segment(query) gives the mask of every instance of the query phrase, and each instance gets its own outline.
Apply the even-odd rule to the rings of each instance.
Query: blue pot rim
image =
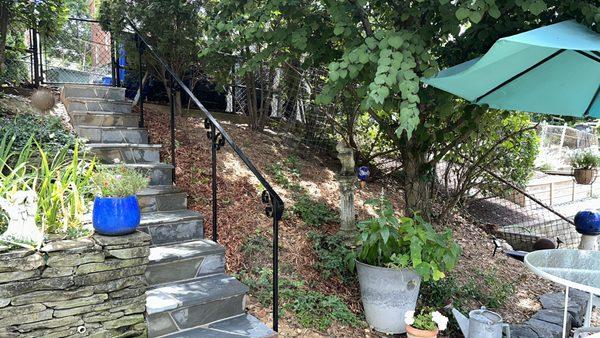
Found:
[[[122,197],[112,197],[98,196],[100,195],[95,196],[95,199],[102,199],[115,200],[119,200],[128,199],[132,198],[132,197],[137,199],[137,195],[133,194],[131,195],[130,195]]]

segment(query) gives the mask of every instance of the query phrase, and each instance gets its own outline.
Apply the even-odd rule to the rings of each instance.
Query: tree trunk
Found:
[[[262,104],[262,97],[258,97],[259,93],[257,93],[256,83],[254,74],[248,72],[245,77],[246,96],[247,106],[250,122],[250,126],[252,130],[257,131],[261,131],[265,128],[261,118],[262,109],[259,105],[259,99]],[[260,96],[265,95],[261,91]]]
[[[431,213],[431,189],[429,173],[425,168],[426,159],[426,154],[418,152],[415,148],[407,147],[402,152],[402,157],[404,172],[404,180],[403,184],[404,188],[405,207],[407,215],[412,215],[416,212],[420,212],[424,216],[428,217]]]
[[[181,91],[179,90],[178,89],[175,93],[175,113],[177,116],[181,116],[183,115],[182,100],[181,95]]]
[[[6,1],[1,1],[0,4],[0,70],[3,70],[5,65],[5,57],[6,45],[7,41],[8,27],[10,19],[8,4]]]
[[[133,106],[137,105],[141,97],[141,94],[140,89],[146,85],[148,76],[149,74],[147,70],[146,70],[143,76],[142,81],[142,86],[138,87],[138,89],[135,96],[133,100]]]

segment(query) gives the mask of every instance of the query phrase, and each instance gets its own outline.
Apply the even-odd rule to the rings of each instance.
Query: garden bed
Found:
[[[339,226],[335,221],[321,222],[328,219],[330,211],[336,212],[339,192],[335,173],[339,170],[338,161],[332,157],[316,155],[312,150],[294,146],[283,135],[270,130],[263,133],[252,132],[246,125],[224,122],[224,128],[275,186],[286,202],[286,213],[280,225],[280,265],[281,301],[283,317],[280,322],[280,335],[304,337],[376,337],[363,320],[358,285],[353,273],[345,269],[343,246],[334,235]],[[530,273],[522,263],[506,257],[500,253],[492,257],[493,245],[488,234],[472,220],[456,216],[448,223],[463,251],[457,269],[435,289],[423,287],[422,300],[441,306],[460,298],[454,305],[464,311],[484,305],[500,314],[510,323],[523,323],[541,307],[537,296],[555,290],[554,286]],[[227,249],[227,270],[235,274],[251,287],[249,311],[266,323],[270,322],[271,220],[264,216],[263,206],[260,202],[260,186],[227,146],[218,152],[219,240]],[[203,213],[210,221],[210,148],[204,132],[202,115],[177,117],[177,184],[189,194],[190,208]],[[398,210],[402,208],[401,191],[392,179],[368,183],[366,188],[356,191],[356,205],[359,220],[371,217],[372,211],[363,204],[367,199],[378,197],[383,188]],[[169,161],[169,134],[168,107],[152,106],[146,109],[146,121],[152,142],[164,144],[162,158]],[[454,322],[453,331],[445,333],[453,336],[461,336]],[[210,235],[211,225],[207,221],[204,231]],[[315,294],[327,302],[313,301]],[[310,214],[309,210],[321,210]]]
[[[141,231],[127,236],[110,237],[98,235],[75,240],[59,240],[45,243],[39,250],[16,249],[0,253],[0,337],[60,337],[73,336],[84,333],[105,337],[139,336],[146,333],[146,325],[144,317],[146,301],[146,287],[145,272],[148,261],[150,237]]]

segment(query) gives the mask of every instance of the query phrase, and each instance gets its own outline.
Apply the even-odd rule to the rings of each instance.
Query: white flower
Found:
[[[115,158],[114,160],[113,158],[113,162],[116,164],[119,164],[120,163],[120,159],[119,158]]]
[[[406,311],[404,316],[404,320],[406,325],[412,325],[414,322],[414,317],[415,311]]]
[[[49,135],[49,139],[50,137],[51,139],[55,137],[55,134],[54,133],[50,133]]]
[[[447,327],[448,322],[448,318],[442,315],[440,312],[436,311],[431,313],[432,317],[432,319],[437,325],[439,330],[442,331],[446,329]]]

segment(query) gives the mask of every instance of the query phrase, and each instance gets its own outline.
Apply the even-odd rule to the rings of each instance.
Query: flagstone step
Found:
[[[149,262],[146,272],[147,283],[151,286],[156,286],[162,284],[193,279],[193,278],[225,272],[224,268],[225,252],[224,248],[213,241],[203,239],[195,241],[154,247],[150,248]]]
[[[64,104],[67,112],[82,111],[99,111],[108,112],[131,113],[132,105],[131,101],[125,100],[113,100],[101,98],[88,98],[79,97],[75,98],[67,98],[63,100],[63,104]]]
[[[224,319],[244,314],[245,302],[245,295],[249,288],[233,277],[223,274],[218,274],[196,279],[188,282],[178,282],[166,285],[147,291],[146,311],[149,337],[154,337],[174,333],[178,331],[193,328]]]
[[[135,127],[113,126],[89,126],[81,125],[74,128],[76,132],[81,138],[87,139],[91,143],[123,143],[146,144],[148,143],[148,133],[146,129]]]
[[[172,172],[173,166],[169,164],[161,163],[126,163],[125,166],[128,167],[133,168],[147,176],[150,180],[149,186],[168,185],[172,185]],[[116,167],[122,164],[102,164],[101,167]]]
[[[195,338],[199,337],[208,338],[264,338],[277,337],[277,333],[262,323],[256,318],[248,314],[244,314],[238,316],[232,317],[195,328],[190,329],[163,336],[165,338]]]
[[[122,143],[88,143],[86,145],[97,157],[101,162],[109,164],[112,163],[117,163],[116,160],[120,163],[156,163],[160,162],[160,150],[163,146],[159,144],[144,144]]]
[[[187,194],[176,187],[172,185],[160,185],[156,186],[150,186],[143,190],[137,193],[138,200],[142,213],[150,212],[183,210],[187,209]]]
[[[81,111],[77,110],[70,113],[69,114],[71,118],[71,122],[76,129],[79,126],[110,126],[133,127],[137,127],[139,124],[140,115],[136,113],[125,113],[110,111]]]
[[[188,209],[176,211],[166,211],[146,213],[142,214],[141,223],[139,229],[151,235],[151,246],[155,246],[199,240],[203,238],[203,216],[199,213]]]
[[[125,88],[118,87],[102,86],[76,85],[67,85],[63,87],[61,94],[62,99],[65,100],[76,98],[99,98],[115,100],[125,100]]]

